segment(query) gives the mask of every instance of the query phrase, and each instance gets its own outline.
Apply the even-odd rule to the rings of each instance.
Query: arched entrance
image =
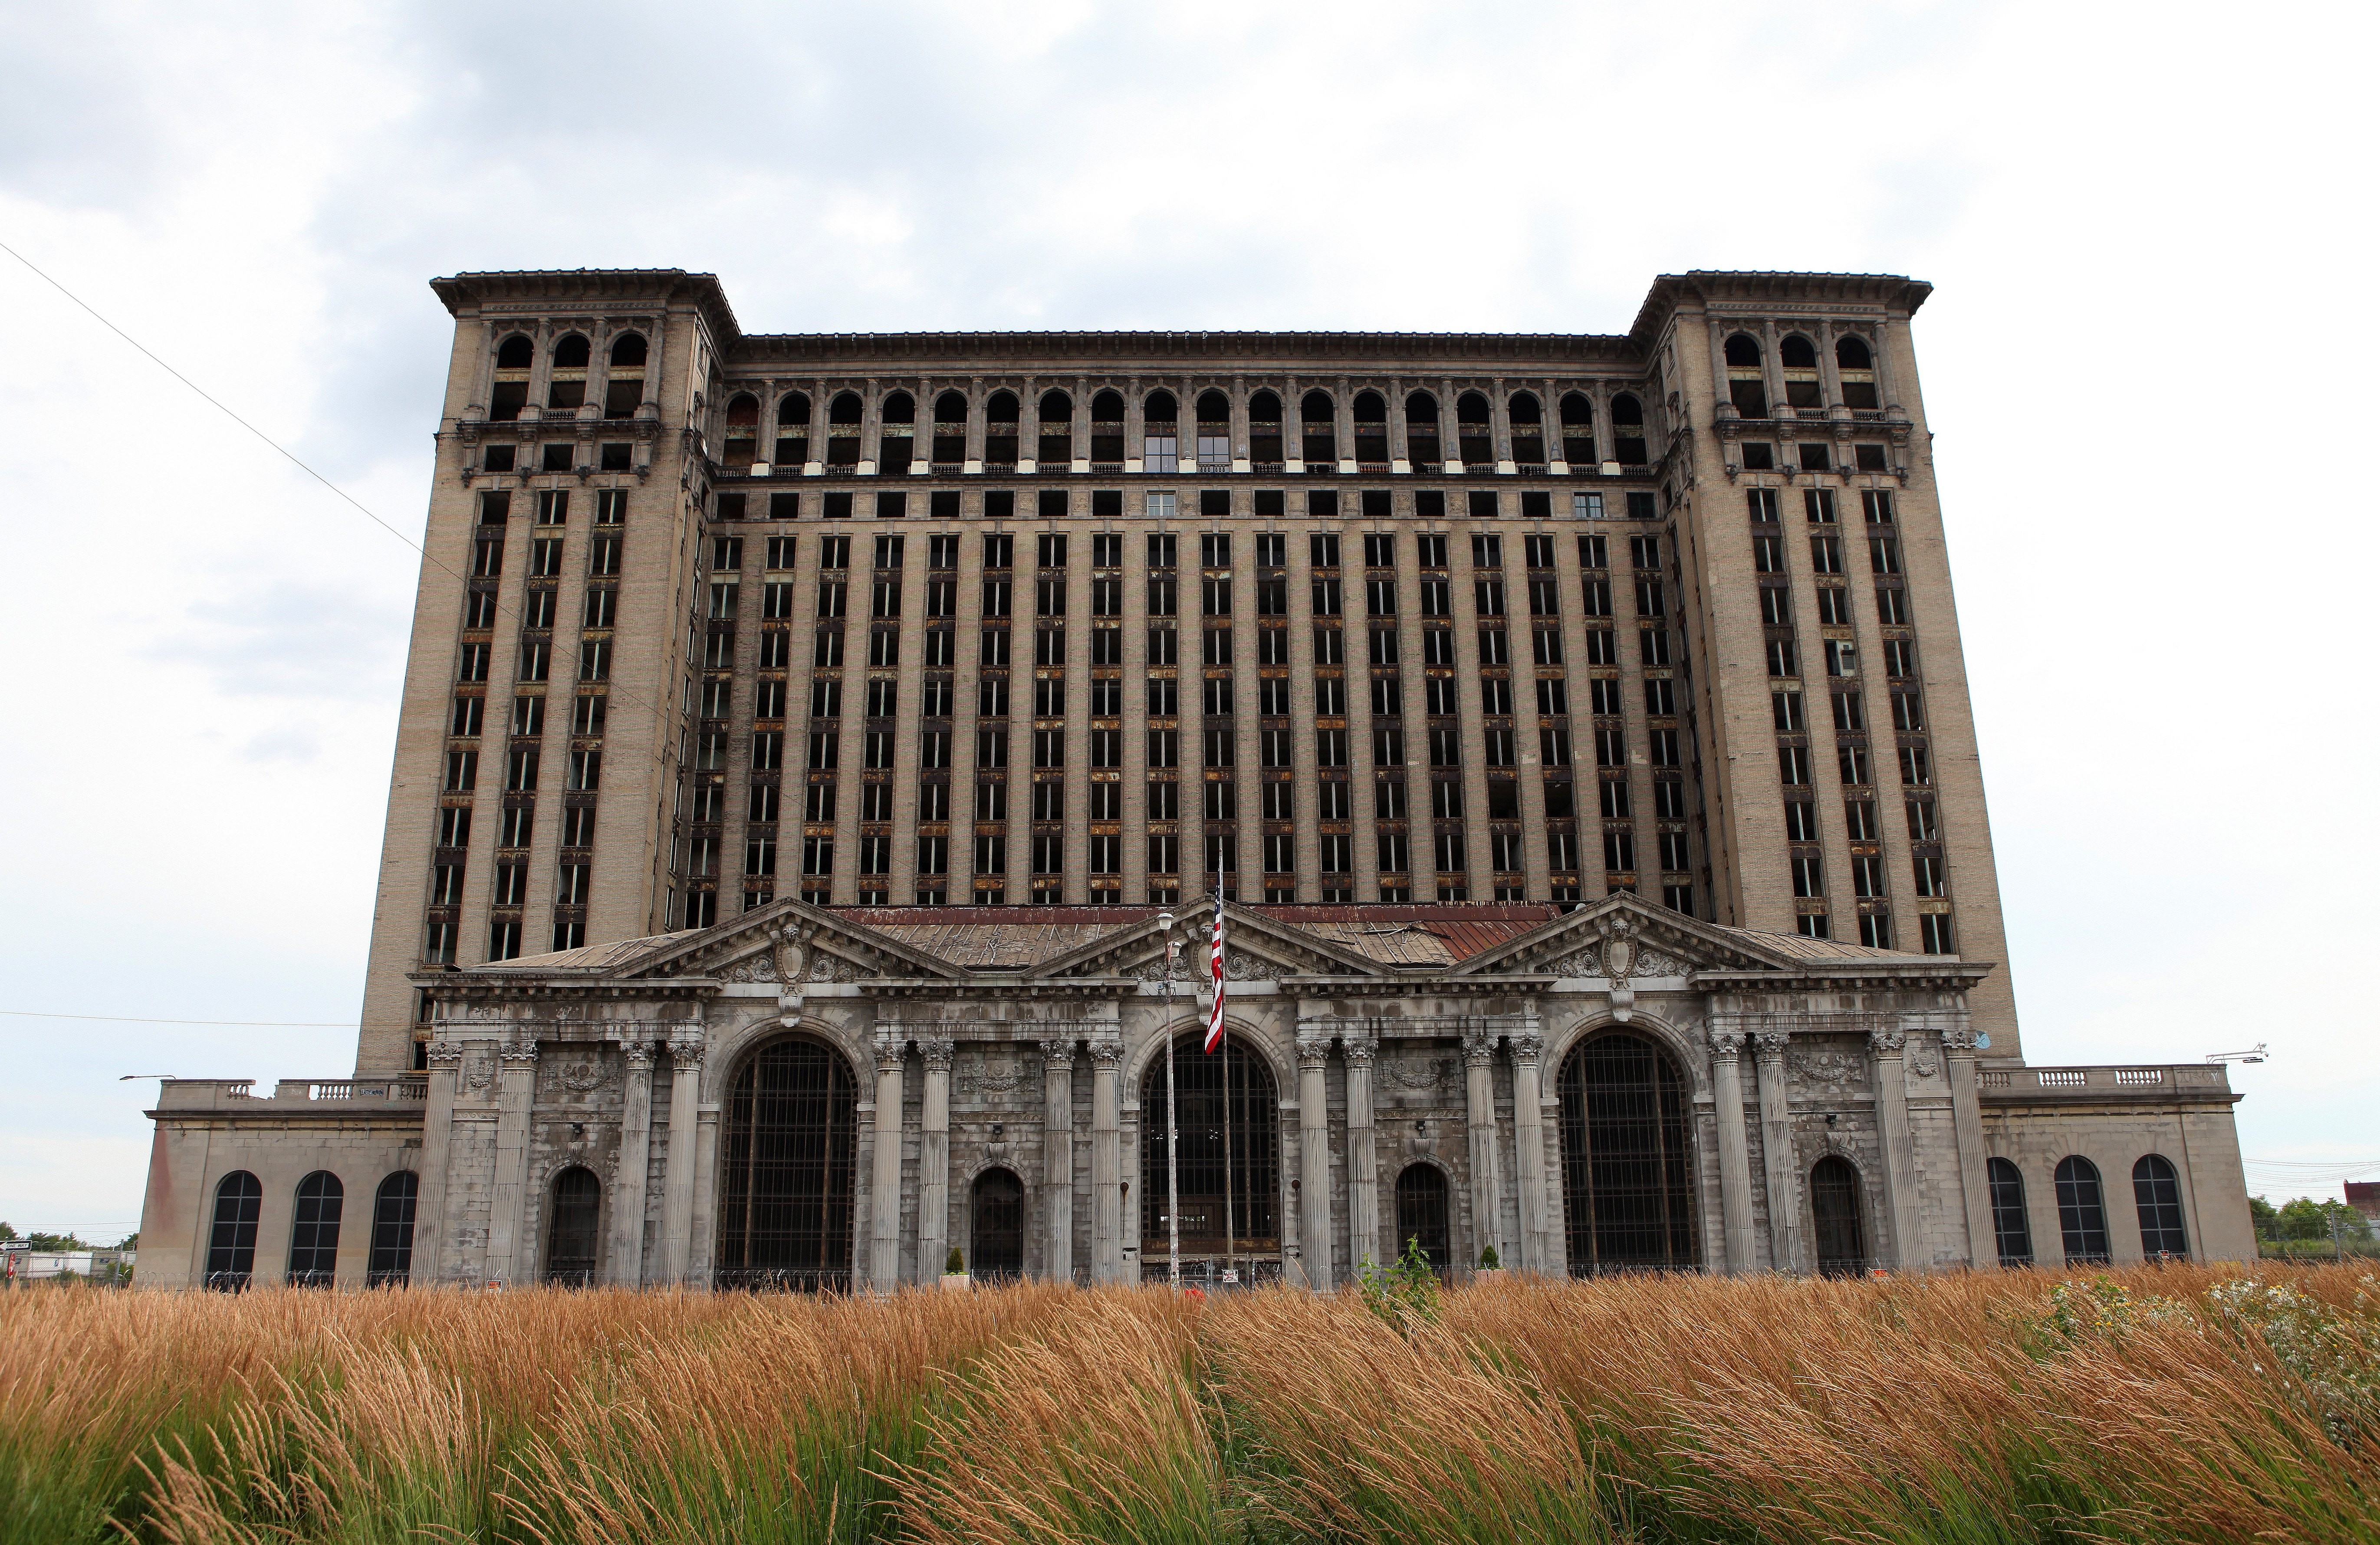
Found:
[[[841,1289],[849,1286],[853,1257],[857,1085],[849,1065],[835,1049],[805,1036],[778,1040],[753,1055],[738,1072],[729,1090],[722,1129],[719,1232],[714,1280],[724,1286]]]
[[[1273,1074],[1263,1058],[1230,1038],[1219,1053],[1204,1053],[1199,1031],[1177,1036],[1172,1052],[1178,1076],[1179,1181],[1182,1259],[1203,1277],[1229,1254],[1239,1262],[1244,1281],[1277,1271],[1280,1256],[1278,1099]],[[1166,1136],[1167,1071],[1162,1056],[1151,1063],[1142,1085],[1141,1258],[1145,1273],[1162,1274],[1168,1259],[1169,1235]],[[1230,1185],[1226,1187],[1227,1115]]]
[[[1444,1173],[1430,1163],[1415,1162],[1407,1165],[1397,1176],[1395,1189],[1397,1248],[1401,1257],[1409,1245],[1416,1244],[1434,1268],[1443,1274],[1449,1271],[1452,1263],[1449,1221],[1448,1185]]]
[[[1825,1276],[1858,1276],[1867,1269],[1867,1255],[1862,1214],[1860,1176],[1854,1165],[1837,1153],[1821,1158],[1810,1172],[1811,1200],[1818,1271]]]
[[[1568,1264],[1574,1276],[1624,1271],[1697,1269],[1702,1259],[1694,1215],[1686,1079],[1674,1061],[1651,1040],[1633,1033],[1613,1030],[1588,1039],[1565,1059],[1557,1081],[1560,1115]]]
[[[978,1175],[972,1187],[970,1244],[966,1259],[969,1271],[977,1278],[1011,1279],[1021,1275],[1023,1268],[1025,1220],[1024,1186],[1016,1174],[1005,1168],[994,1167]]]
[[[591,1285],[597,1267],[601,1194],[601,1182],[589,1169],[574,1165],[557,1173],[551,1185],[544,1281],[551,1283],[572,1286]]]

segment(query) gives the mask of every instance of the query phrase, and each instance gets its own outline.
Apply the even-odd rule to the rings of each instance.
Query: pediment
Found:
[[[876,979],[965,979],[965,969],[827,910],[783,899],[712,929],[671,938],[672,945],[622,974],[633,977],[708,977],[734,983],[825,984]]]
[[[1460,964],[1451,975],[1526,975],[1627,980],[1684,977],[1705,969],[1742,970],[1776,968],[1783,963],[1746,946],[1735,933],[1617,892],[1594,904],[1548,922]]]
[[[1271,979],[1305,976],[1376,976],[1383,974],[1380,965],[1284,921],[1268,917],[1224,903],[1226,979]],[[1163,934],[1153,919],[1099,939],[1038,965],[1035,973],[1044,976],[1123,976],[1152,983],[1164,979]],[[1212,913],[1200,906],[1179,914],[1174,935],[1181,945],[1174,961],[1174,980],[1195,984],[1207,980]]]

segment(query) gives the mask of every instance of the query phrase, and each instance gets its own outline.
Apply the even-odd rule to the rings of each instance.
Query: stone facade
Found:
[[[1619,894],[1564,915],[1549,907],[1229,907],[1228,1032],[1271,1080],[1256,1134],[1278,1153],[1275,1238],[1236,1252],[1242,1271],[1328,1288],[1398,1249],[1400,1176],[1421,1164],[1445,1182],[1444,1256],[1460,1271],[1491,1245],[1508,1266],[1557,1272],[1641,1264],[1595,1259],[1577,1235],[1603,1182],[1564,1162],[1580,1127],[1563,1069],[1579,1051],[1617,1034],[1654,1047],[1680,1081],[1684,1250],[1667,1265],[1723,1271],[1925,1270],[2000,1264],[1988,1162],[2014,1163],[2033,1262],[2066,1259],[2057,1166],[2077,1154],[2096,1165],[2107,1257],[2139,1259],[2143,1237],[2127,1180],[2151,1154],[2173,1164],[2188,1253],[2220,1259],[2254,1253],[2223,1068],[2037,1068],[1978,1055],[1969,995],[1993,967],[1710,924]],[[390,1171],[418,1176],[410,1281],[530,1283],[554,1269],[558,1174],[583,1169],[599,1183],[591,1281],[747,1284],[721,1264],[722,1127],[741,1072],[787,1040],[829,1047],[853,1088],[852,1174],[837,1258],[802,1271],[803,1284],[892,1286],[938,1275],[947,1247],[979,1248],[976,1180],[997,1168],[1023,1183],[1019,1271],[1076,1281],[1132,1280],[1163,1269],[1163,1233],[1142,1224],[1143,1138],[1162,1118],[1145,1100],[1167,1038],[1203,1031],[1206,984],[1180,964],[1169,1000],[1160,920],[1148,908],[1065,909],[1056,929],[1028,909],[827,909],[783,900],[727,925],[426,977],[436,1017],[424,1075],[275,1091],[184,1079],[165,1086],[143,1236],[142,1283],[163,1288],[204,1281],[215,1245],[210,1200],[233,1171],[257,1174],[265,1198],[248,1271],[271,1279],[288,1248],[292,1188],[311,1170],[334,1170],[353,1199],[336,1259],[340,1282],[364,1281],[373,1229],[367,1199]],[[1857,1178],[1852,1255],[1815,1212],[1815,1168],[1838,1156]]]

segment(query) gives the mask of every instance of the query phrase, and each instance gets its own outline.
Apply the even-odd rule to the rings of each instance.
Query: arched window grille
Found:
[[[2016,1164],[2005,1158],[1993,1158],[1987,1163],[1987,1178],[1999,1264],[2004,1268],[2027,1267],[2034,1262],[2022,1174]]]
[[[2142,1157],[2133,1167],[2132,1177],[2144,1255],[2154,1259],[2160,1257],[2188,1257],[2189,1247],[2178,1174],[2174,1165],[2161,1155],[2152,1154]]]
[[[601,1181],[589,1169],[574,1165],[558,1172],[550,1185],[544,1281],[559,1285],[586,1286],[592,1283],[597,1267],[601,1194]]]
[[[1701,1259],[1694,1215],[1685,1079],[1672,1059],[1653,1042],[1633,1033],[1615,1031],[1593,1037],[1566,1059],[1558,1077],[1569,1267],[1575,1276],[1615,1271],[1697,1269]]]
[[[771,1043],[744,1064],[730,1089],[722,1130],[717,1277],[723,1285],[841,1289],[851,1282],[856,1185],[857,1084],[843,1055],[820,1041],[797,1037]]]
[[[1444,1173],[1431,1163],[1416,1162],[1406,1165],[1395,1181],[1396,1233],[1395,1249],[1400,1258],[1410,1244],[1415,1243],[1441,1275],[1449,1271],[1452,1264],[1448,1186]]]
[[[257,1177],[245,1170],[226,1174],[217,1186],[209,1247],[205,1286],[219,1291],[241,1291],[252,1282],[256,1239],[263,1191]]]
[[[2055,1173],[2064,1256],[2068,1263],[2106,1263],[2111,1259],[2100,1174],[2087,1159],[2071,1155],[2059,1162]]]
[[[979,1174],[972,1186],[970,1242],[966,1261],[970,1273],[978,1279],[1009,1280],[1021,1275],[1024,1264],[1025,1194],[1021,1180],[1013,1171],[998,1166]]]
[[[398,1171],[384,1177],[375,1195],[370,1256],[368,1262],[367,1285],[401,1285],[409,1281],[419,1193],[419,1176],[411,1171]]]
[[[1262,1058],[1232,1038],[1220,1054],[1203,1053],[1203,1034],[1195,1031],[1176,1038],[1172,1061],[1181,1082],[1177,1108],[1183,1258],[1221,1258],[1226,1252],[1225,1122],[1229,1116],[1231,1252],[1243,1259],[1280,1254],[1278,1102],[1272,1073]],[[1145,1269],[1164,1270],[1169,1246],[1166,1150],[1163,1115],[1167,1096],[1165,1060],[1152,1061],[1142,1085],[1141,1256]]]
[[[337,1176],[321,1170],[306,1175],[297,1187],[286,1281],[294,1286],[331,1286],[335,1278],[335,1260],[343,1212],[344,1188]]]
[[[1823,1276],[1855,1276],[1863,1274],[1869,1265],[1864,1223],[1860,1177],[1856,1167],[1840,1154],[1829,1154],[1818,1161],[1810,1173],[1811,1203],[1818,1269]]]

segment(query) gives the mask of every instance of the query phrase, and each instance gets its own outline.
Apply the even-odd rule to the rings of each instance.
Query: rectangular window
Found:
[[[1919,786],[1930,785],[1930,761],[1926,748],[1923,747],[1900,747],[1899,750],[1899,760],[1903,785]]]

